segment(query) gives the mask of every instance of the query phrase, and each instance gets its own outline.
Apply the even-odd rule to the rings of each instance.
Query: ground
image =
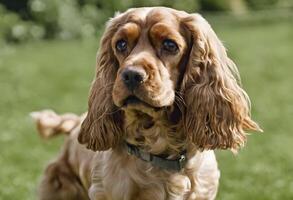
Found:
[[[228,151],[217,151],[217,157],[221,171],[221,178],[218,199],[229,200],[245,200],[249,199],[258,200],[284,200],[293,198],[293,158],[292,149],[293,85],[292,81],[293,45],[293,29],[292,22],[280,21],[248,24],[242,23],[218,23],[212,21],[215,30],[224,43],[228,50],[230,57],[236,62],[242,77],[243,86],[251,98],[252,106],[252,116],[260,125],[264,129],[264,133],[252,133],[245,148],[236,156]],[[56,41],[38,42],[21,45],[9,45],[0,49],[0,128],[0,199],[35,199],[36,186],[45,165],[55,157],[62,142],[62,137],[46,141],[41,140],[37,135],[34,125],[29,117],[29,112],[45,108],[51,108],[59,112],[69,112],[81,113],[86,110],[89,87],[94,74],[95,56],[99,43],[99,39],[90,39],[85,41]]]

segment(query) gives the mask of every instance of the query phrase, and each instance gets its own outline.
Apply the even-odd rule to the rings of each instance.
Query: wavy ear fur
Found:
[[[193,14],[183,20],[184,25],[191,34],[192,38],[192,47],[190,56],[182,83],[182,92],[184,96],[186,107],[183,117],[183,125],[190,142],[191,140],[199,149],[230,149],[235,150],[244,145],[246,138],[245,130],[254,130],[261,131],[257,124],[250,118],[250,103],[249,98],[246,93],[239,85],[240,79],[236,65],[228,57],[224,47],[206,20],[197,14]]]
[[[97,151],[106,150],[113,147],[118,144],[122,137],[122,120],[121,113],[114,104],[112,98],[112,91],[118,67],[118,63],[111,47],[111,40],[114,34],[120,25],[121,19],[121,14],[108,22],[105,33],[102,37],[98,54],[97,59],[96,75],[91,87],[88,105],[88,113],[81,126],[81,130],[78,139],[81,144],[86,144],[88,148]]]

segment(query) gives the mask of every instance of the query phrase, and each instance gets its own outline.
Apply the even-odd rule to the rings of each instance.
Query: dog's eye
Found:
[[[163,49],[171,53],[176,53],[178,50],[178,45],[173,40],[169,39],[165,39],[162,44],[163,45]]]
[[[116,46],[115,46],[118,51],[120,52],[124,52],[127,48],[127,43],[124,39],[120,39],[122,40],[118,40],[116,43]]]

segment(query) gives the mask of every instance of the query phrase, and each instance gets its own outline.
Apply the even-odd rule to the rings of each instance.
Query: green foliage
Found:
[[[0,4],[1,4],[5,5],[6,9],[13,12],[18,14],[22,19],[28,19],[30,17],[29,14],[28,4],[29,0],[0,0]]]
[[[43,25],[46,31],[46,37],[48,38],[59,37],[63,39],[68,39],[77,38],[85,36],[91,36],[96,34],[96,26],[101,23],[99,20],[105,20],[104,15],[100,16],[97,7],[89,4],[85,4],[81,8],[76,0],[61,0],[63,1],[55,0],[31,0],[30,5],[31,12],[34,20],[39,24]]]
[[[0,6],[0,43],[3,43],[4,41],[21,42],[31,40],[35,40],[40,39],[43,37],[44,33],[43,27],[28,21],[23,21],[18,15],[12,12],[8,12],[1,4]]]
[[[34,20],[37,23],[43,26],[46,31],[46,37],[53,37],[58,29],[57,24],[58,14],[59,16],[58,9],[58,0],[32,0],[29,5],[30,11],[31,9],[31,14]]]
[[[246,0],[246,1],[248,5],[251,9],[261,9],[265,7],[273,7],[277,4],[279,0]]]
[[[229,11],[231,8],[231,1],[234,1],[232,0],[200,0],[200,4],[202,9],[204,10],[211,11]]]
[[[183,10],[187,12],[191,13],[199,11],[199,1],[197,0],[186,0],[184,1],[172,1],[174,2],[173,7],[174,8],[178,9],[179,10]]]

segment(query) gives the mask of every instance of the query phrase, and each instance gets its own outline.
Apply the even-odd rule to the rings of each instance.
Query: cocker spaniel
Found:
[[[239,75],[236,66],[228,56],[223,45],[207,21],[198,14],[189,14],[185,12],[163,7],[153,7],[151,8],[136,8],[117,15],[108,22],[105,33],[102,37],[98,54],[96,74],[91,88],[87,113],[85,119],[80,118],[72,128],[64,131],[70,133],[60,157],[47,168],[39,190],[41,199],[84,199],[88,198],[98,200],[170,200],[215,199],[219,181],[219,173],[213,149],[228,149],[235,151],[245,144],[247,130],[260,131],[260,127],[250,118],[250,103],[246,92],[241,88]],[[64,121],[64,116],[55,115],[58,120],[51,133],[62,131],[59,127]],[[43,113],[37,119],[39,124],[43,124],[41,117]]]

